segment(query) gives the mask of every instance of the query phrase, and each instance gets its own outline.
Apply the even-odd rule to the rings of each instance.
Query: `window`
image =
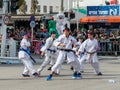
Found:
[[[41,12],[41,8],[39,4],[37,7],[37,12]]]
[[[53,6],[50,6],[49,9],[49,13],[52,13],[53,11]]]
[[[43,6],[43,12],[46,13],[47,13],[47,6]]]

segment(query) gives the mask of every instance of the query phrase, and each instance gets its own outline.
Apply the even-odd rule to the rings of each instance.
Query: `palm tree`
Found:
[[[31,0],[31,14],[35,14],[37,8],[38,0]]]

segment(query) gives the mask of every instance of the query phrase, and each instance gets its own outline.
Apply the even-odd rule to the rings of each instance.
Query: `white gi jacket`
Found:
[[[27,50],[29,46],[30,48],[30,42],[26,39],[23,38],[20,44],[20,47],[26,50],[26,48]],[[24,51],[19,51],[18,56],[19,59],[28,58],[30,58],[28,54]]]
[[[88,60],[92,60],[92,62],[98,62],[97,52],[98,46],[98,41],[96,39],[90,40],[92,39],[88,39],[84,41],[80,47],[79,51],[82,52],[86,53],[85,56],[86,54],[85,59]]]
[[[42,51],[46,53],[48,55],[55,55],[57,52],[57,48],[54,46],[53,45],[54,39],[51,37],[49,37],[46,41],[45,47],[44,45],[41,49],[41,51]],[[56,52],[53,52],[54,51]]]
[[[77,41],[74,37],[70,36],[68,38],[63,34],[62,36],[61,34],[58,38],[57,40],[56,38],[56,41],[54,43],[55,46],[61,49],[68,49],[72,50],[72,46],[77,44]],[[63,50],[64,51],[60,50],[59,53],[60,56],[61,54],[61,57],[65,59],[65,55],[67,55],[68,64],[69,63],[73,61],[77,59],[76,58],[73,52],[69,51],[71,52],[67,52]],[[64,47],[58,46],[60,43],[63,43],[67,46]]]

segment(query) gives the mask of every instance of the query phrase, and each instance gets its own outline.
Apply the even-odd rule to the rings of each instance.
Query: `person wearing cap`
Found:
[[[81,79],[81,73],[79,71],[80,66],[79,62],[76,58],[73,49],[72,51],[72,46],[76,44],[77,42],[77,40],[68,33],[70,32],[69,28],[65,28],[63,31],[64,33],[57,38],[59,39],[56,39],[55,43],[54,41],[54,46],[56,46],[59,51],[59,54],[56,62],[53,66],[50,73],[47,77],[46,80],[51,80],[55,72],[62,64],[65,60],[66,58],[68,65],[69,63],[72,67],[73,65],[74,70],[74,74],[73,74],[72,78],[77,79]]]
[[[30,77],[29,73],[31,73],[33,76],[38,77],[38,74],[33,65],[31,61],[29,49],[30,45],[30,42],[28,40],[28,36],[26,33],[23,37],[23,38],[20,43],[20,50],[18,54],[18,58],[21,60],[24,65],[24,70],[22,76],[25,77]],[[29,53],[29,54],[28,55],[28,53]]]
[[[81,64],[83,65],[86,59],[90,64],[91,64],[95,71],[95,72],[98,76],[103,74],[101,72],[100,70],[98,58],[97,53],[98,47],[98,43],[97,39],[94,38],[94,34],[91,30],[89,33],[88,31],[88,39],[85,40],[80,47],[79,52],[82,53],[83,53],[83,52],[87,54],[84,54],[82,58],[80,60]]]
[[[46,41],[45,47],[44,45],[41,50],[42,51],[42,55],[45,54],[45,60],[44,61],[38,69],[37,71],[38,71],[40,77],[41,72],[47,65],[51,64],[51,68],[53,66],[56,61],[57,55],[57,49],[54,45],[53,47],[53,42],[55,41],[56,37],[56,32],[54,31],[51,32],[51,37],[47,38]],[[59,70],[56,70],[56,73],[59,73]]]

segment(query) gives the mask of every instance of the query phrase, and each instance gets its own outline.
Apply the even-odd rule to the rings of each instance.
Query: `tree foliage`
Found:
[[[26,1],[24,0],[20,6],[19,9],[22,14],[26,14],[26,7],[27,9]]]
[[[18,3],[17,4],[19,7],[25,3],[25,0],[18,0]]]
[[[35,14],[37,8],[38,0],[31,0],[31,14]]]

